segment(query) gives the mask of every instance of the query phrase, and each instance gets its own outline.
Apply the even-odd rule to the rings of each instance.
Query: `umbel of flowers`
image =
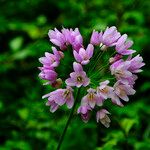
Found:
[[[39,60],[43,66],[39,67],[40,71],[39,77],[42,79],[47,80],[46,84],[56,88],[55,90],[43,96],[43,98],[48,98],[46,105],[50,107],[50,112],[54,112],[62,105],[66,104],[69,109],[73,107],[75,101],[74,94],[74,89],[83,87],[86,91],[86,93],[81,99],[80,105],[77,111],[78,114],[81,114],[81,117],[84,122],[87,122],[93,109],[97,110],[96,117],[96,121],[99,122],[100,121],[105,127],[109,127],[110,123],[109,114],[108,110],[105,109],[103,105],[106,100],[110,99],[113,102],[111,103],[120,106],[124,106],[122,101],[129,102],[129,95],[135,95],[134,85],[137,78],[137,74],[142,71],[141,67],[145,65],[142,58],[139,54],[135,55],[136,51],[131,49],[133,42],[127,39],[127,34],[122,35],[117,31],[116,27],[112,26],[113,27],[107,27],[105,31],[100,31],[100,32],[93,30],[90,40],[89,44],[85,48],[83,45],[83,38],[78,29],[66,29],[64,28],[60,31],[55,28],[54,30],[50,30],[48,34],[51,42],[56,46],[52,48],[53,53],[46,52],[44,57],[41,57]],[[115,77],[115,81],[111,82],[107,79],[101,78],[101,81],[98,86],[92,86],[90,77],[87,76],[87,72],[84,71],[85,65],[89,64],[96,50],[99,53],[106,53],[109,51],[109,47],[113,48],[115,54],[108,61],[103,63],[109,64],[108,69],[109,67],[110,74]],[[62,58],[63,60],[65,50],[67,50],[69,45],[72,47],[72,54],[74,61],[72,65],[73,67],[73,73],[72,71],[66,80],[62,81],[58,76],[56,69],[59,65]],[[65,84],[67,88],[61,88],[61,83]]]

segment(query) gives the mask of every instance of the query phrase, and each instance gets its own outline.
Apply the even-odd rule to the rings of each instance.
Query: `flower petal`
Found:
[[[89,57],[90,59],[93,55],[94,49],[94,46],[91,44],[89,44],[86,50],[87,54]]]
[[[72,95],[71,94],[71,98],[66,101],[67,106],[69,109],[73,107],[74,101],[74,99]]]
[[[77,72],[83,71],[83,69],[81,65],[81,64],[74,62],[73,65],[74,71]]]
[[[82,59],[78,53],[74,50],[73,53],[75,58],[77,62],[81,62],[82,60]]]
[[[67,78],[69,79],[66,79],[65,83],[69,86],[75,86],[75,83],[73,79],[71,78]]]

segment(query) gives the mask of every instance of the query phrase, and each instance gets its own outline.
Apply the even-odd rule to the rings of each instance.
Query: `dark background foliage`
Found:
[[[112,106],[108,108],[111,113],[111,126],[108,130],[100,124],[97,124],[94,117],[86,124],[82,122],[79,116],[74,115],[61,149],[68,150],[119,150],[123,149],[150,150],[150,96],[149,92],[150,88],[150,61],[149,57],[150,43],[150,0],[89,0],[38,0],[0,0],[0,150],[52,150],[56,149],[57,144],[68,117],[70,110],[67,110],[65,106],[60,108],[57,112],[53,114],[49,112],[49,108],[45,106],[45,100],[40,99],[42,95],[49,92],[50,88],[41,86],[43,82],[38,77],[39,70],[37,68],[40,64],[37,58],[43,56],[44,52],[50,50],[51,46],[47,34],[49,29],[56,27],[60,28],[63,26],[69,28],[79,27],[84,38],[88,41],[92,30],[94,29],[99,30],[103,29],[107,26],[115,25],[122,34],[126,32],[135,43],[133,48],[137,50],[143,57],[146,64],[144,71],[140,74],[135,87],[137,91],[136,95],[130,97],[130,102],[126,104],[123,108]]]

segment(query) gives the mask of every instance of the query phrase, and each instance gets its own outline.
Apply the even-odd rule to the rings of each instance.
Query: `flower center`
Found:
[[[103,93],[108,93],[108,88],[106,87],[102,89],[99,90]]]
[[[123,87],[121,85],[119,88],[120,93],[118,94],[121,96],[125,96],[126,94],[126,93]]]
[[[89,93],[88,96],[89,99],[92,100],[94,99],[94,93]]]
[[[78,76],[77,79],[78,82],[82,82],[83,80],[84,79],[80,76]]]
[[[65,98],[69,98],[70,96],[70,90],[67,89],[64,93],[65,94],[63,94]]]
[[[52,62],[50,63],[54,63],[55,61],[56,60],[52,57],[50,61]]]
[[[123,71],[122,70],[118,70],[117,69],[116,74],[120,75],[124,75]]]
[[[120,91],[120,96],[125,96],[126,94],[126,92],[124,91]]]
[[[88,60],[88,56],[86,54],[84,57],[84,60]]]

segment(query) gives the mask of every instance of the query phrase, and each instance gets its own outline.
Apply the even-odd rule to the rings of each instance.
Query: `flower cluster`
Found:
[[[48,52],[45,53],[45,57],[41,57],[39,60],[43,66],[38,68],[41,70],[39,77],[43,79],[49,81],[45,84],[49,84],[57,89],[42,97],[44,98],[48,98],[46,105],[50,107],[50,112],[54,112],[62,105],[66,104],[69,109],[74,105],[74,90],[77,88],[82,88],[87,93],[83,95],[80,105],[77,111],[78,114],[81,114],[81,117],[84,122],[87,122],[93,109],[97,110],[96,117],[97,122],[101,122],[105,127],[109,127],[110,121],[108,116],[110,113],[105,109],[103,107],[104,102],[109,99],[113,102],[112,103],[122,107],[123,106],[123,101],[129,101],[129,95],[135,95],[134,85],[137,78],[137,73],[142,72],[141,67],[145,65],[141,56],[139,55],[133,57],[133,53],[137,51],[130,49],[133,44],[133,41],[127,39],[127,34],[122,35],[117,31],[116,27],[107,27],[105,31],[98,32],[94,30],[90,38],[90,42],[86,48],[84,48],[83,43],[83,39],[78,29],[66,29],[64,28],[60,31],[55,28],[54,30],[50,30],[48,34],[51,42],[57,47],[52,47],[53,54]],[[115,82],[110,82],[109,80],[100,78],[102,82],[96,81],[100,84],[94,87],[89,76],[87,76],[87,72],[84,71],[84,66],[90,63],[90,59],[94,58],[94,52],[98,51],[98,53],[106,52],[107,53],[106,49],[110,47],[114,48],[115,55],[109,59],[107,63],[110,65],[109,68],[111,75],[115,77]],[[72,55],[74,57],[73,70],[68,77],[64,82],[59,78],[57,73],[55,69],[59,65],[60,61],[64,56],[65,51],[69,44],[73,48]],[[67,86],[64,88],[60,88],[62,81]],[[82,95],[84,92],[79,94]]]

